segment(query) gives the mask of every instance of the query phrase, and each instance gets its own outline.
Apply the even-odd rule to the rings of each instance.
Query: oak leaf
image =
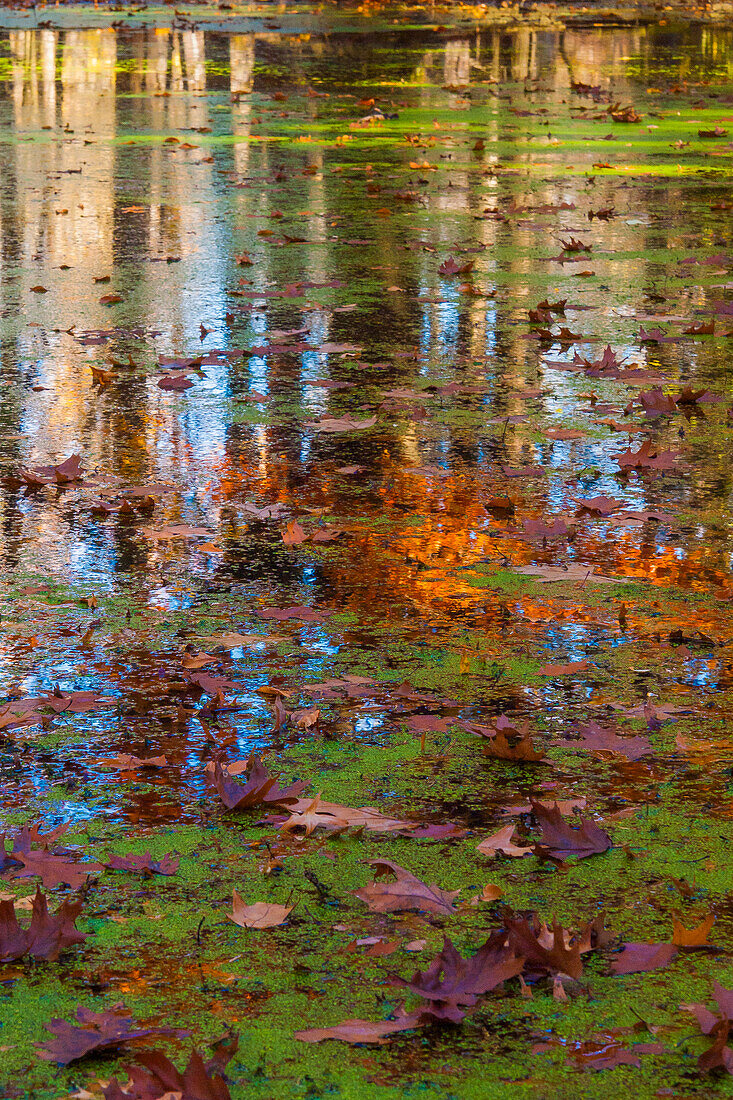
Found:
[[[349,1019],[330,1027],[306,1029],[295,1032],[294,1037],[303,1042],[316,1043],[329,1039],[339,1040],[353,1044],[366,1043],[385,1044],[387,1036],[420,1026],[420,1013],[406,1014],[398,1010],[394,1020],[374,1021],[359,1019]]]
[[[224,1037],[212,1045],[214,1056],[205,1063],[198,1050],[193,1051],[183,1072],[179,1071],[171,1060],[160,1051],[148,1051],[137,1054],[137,1060],[144,1068],[138,1066],[128,1067],[127,1071],[130,1079],[123,1090],[115,1077],[103,1091],[105,1100],[230,1100],[231,1094],[222,1072],[238,1049],[238,1039],[235,1035]]]
[[[511,823],[485,839],[477,845],[477,849],[481,854],[493,859],[498,853],[508,856],[520,858],[531,853],[532,848],[519,846],[514,841],[515,824]]]
[[[648,943],[635,942],[624,944],[621,952],[613,961],[611,965],[611,972],[616,975],[622,975],[648,971],[665,967],[669,965],[677,955],[677,949],[672,943]]]
[[[232,922],[243,928],[261,929],[273,927],[283,924],[294,906],[285,906],[272,903],[262,902],[247,905],[235,889],[233,890],[232,913],[227,915]]]
[[[64,901],[54,915],[49,913],[46,896],[42,894],[39,886],[33,899],[30,925],[27,929],[20,926],[16,916],[13,901],[9,899],[0,901],[0,962],[12,961],[27,955],[54,961],[67,948],[84,942],[87,934],[78,931],[74,925],[82,909],[81,902]]]
[[[267,769],[258,757],[252,756],[249,760],[246,775],[246,783],[243,785],[235,781],[217,761],[214,768],[213,780],[222,801],[228,810],[243,810],[253,806],[286,804],[297,801],[301,793],[308,785],[308,781],[299,781],[286,788],[280,788],[275,778],[269,774]]]
[[[421,1007],[421,1015],[458,1023],[467,1015],[465,1009],[476,1005],[480,997],[521,972],[525,961],[506,945],[506,932],[500,931],[491,936],[474,955],[467,958],[462,957],[450,939],[446,937],[441,951],[426,971],[416,971],[409,981],[396,976],[391,976],[392,984],[405,987],[428,1003]]]
[[[179,856],[174,853],[167,853],[159,860],[154,859],[149,851],[141,855],[132,852],[125,856],[111,855],[104,865],[107,869],[134,872],[141,872],[145,874],[160,874],[169,877],[177,872],[179,865]]]
[[[351,892],[366,903],[372,911],[384,913],[414,910],[444,914],[454,914],[456,910],[452,902],[461,891],[444,891],[434,884],[428,885],[391,860],[381,859],[373,859],[365,862],[375,867],[376,876],[392,874],[395,882],[374,882],[365,887]]]
[[[93,1051],[112,1049],[131,1041],[152,1036],[189,1035],[187,1031],[170,1027],[158,1027],[142,1028],[136,1027],[130,1011],[120,1004],[109,1010],[99,1013],[80,1005],[76,1010],[76,1025],[62,1018],[54,1018],[45,1026],[55,1038],[36,1045],[38,1057],[46,1061],[53,1061],[60,1065],[67,1065],[82,1058]]]
[[[589,819],[579,819],[579,828],[572,828],[564,818],[557,806],[546,805],[531,799],[533,813],[542,831],[542,843],[535,846],[536,854],[563,861],[573,854],[581,859],[607,851],[611,846],[611,840],[607,833]]]

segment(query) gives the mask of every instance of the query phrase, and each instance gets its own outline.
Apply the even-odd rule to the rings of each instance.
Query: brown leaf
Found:
[[[120,754],[115,756],[103,758],[90,762],[99,767],[105,769],[136,770],[140,768],[147,767],[159,768],[167,766],[168,762],[164,755],[147,758],[140,758],[132,754]]]
[[[421,1016],[458,1023],[466,1016],[466,1009],[476,1005],[479,998],[521,972],[524,960],[516,956],[511,947],[507,946],[507,934],[503,930],[491,936],[472,957],[463,958],[448,937],[444,939],[442,950],[426,971],[416,971],[409,981],[393,975],[391,979],[392,984],[407,988],[428,1003],[420,1008]]]
[[[562,973],[579,981],[582,976],[581,945],[578,940],[571,944],[569,934],[554,920],[552,930],[535,919],[531,925],[527,919],[506,915],[504,921],[508,934],[508,944],[516,954],[524,959],[524,976]]]
[[[115,1077],[103,1090],[105,1100],[230,1100],[231,1094],[222,1074],[225,1067],[237,1051],[238,1039],[236,1035],[226,1035],[212,1045],[213,1057],[205,1063],[197,1049],[193,1051],[183,1072],[179,1071],[173,1062],[160,1051],[145,1051],[138,1054],[135,1059],[145,1068],[136,1065],[127,1069],[130,1079],[124,1091]]]
[[[301,800],[289,807],[291,815],[281,826],[282,832],[303,828],[307,837],[320,827],[332,832],[339,832],[349,828],[360,828],[375,832],[399,832],[410,831],[416,827],[416,823],[403,820],[390,818],[369,807],[357,809],[327,802],[322,802],[319,796],[312,800]]]
[[[464,730],[484,739],[482,747],[484,754],[489,757],[503,760],[535,763],[544,759],[544,753],[535,749],[529,729],[529,723],[515,724],[503,714],[496,719],[495,726],[486,726],[469,723],[462,723]]]
[[[359,420],[348,414],[338,418],[330,417],[323,417],[317,422],[308,423],[306,426],[311,428],[318,432],[335,433],[341,433],[356,430],[363,430],[373,427],[376,423],[377,417],[373,416],[363,420]]]
[[[232,922],[243,928],[262,929],[282,925],[294,907],[263,902],[246,905],[236,890],[233,890],[232,913],[227,915]]]
[[[414,876],[398,864],[386,859],[373,859],[366,862],[375,867],[377,876],[389,874],[394,875],[395,881],[386,883],[376,881],[352,893],[366,903],[372,911],[384,913],[414,910],[445,914],[452,914],[456,912],[453,901],[460,891],[444,891],[434,884],[430,886]]]
[[[708,943],[708,936],[715,922],[714,914],[709,914],[700,924],[691,929],[687,929],[674,917],[672,918],[673,928],[672,943],[679,947],[694,947],[703,946]]]
[[[387,1036],[415,1028],[420,1026],[418,1013],[408,1014],[399,1011],[394,1020],[380,1021],[371,1021],[360,1019],[349,1019],[330,1027],[308,1029],[294,1032],[294,1037],[300,1041],[316,1043],[329,1039],[338,1040],[353,1044],[366,1043],[385,1044]]]
[[[637,943],[625,943],[621,952],[613,961],[611,965],[611,972],[616,975],[622,975],[648,971],[665,967],[673,961],[677,954],[677,948],[670,943]]]
[[[582,740],[565,740],[557,743],[570,750],[587,751],[609,753],[634,761],[649,755],[653,752],[649,739],[643,735],[620,737],[614,728],[602,726],[596,722],[592,721],[587,724],[578,726],[578,731],[581,735]]]
[[[572,662],[565,664],[546,664],[539,669],[539,674],[555,677],[557,676],[573,674],[584,671],[588,668],[588,660],[582,660],[580,661]]]
[[[282,533],[283,543],[287,546],[298,545],[308,540],[308,535],[299,523],[294,519]]]
[[[17,879],[38,875],[47,889],[66,883],[73,889],[77,889],[85,884],[89,875],[101,872],[103,868],[101,864],[93,862],[85,863],[70,862],[65,856],[46,851],[15,852],[13,858],[22,863],[22,868],[13,872],[10,878]]]
[[[159,860],[155,860],[149,851],[141,855],[130,853],[125,856],[111,855],[105,864],[107,869],[151,874],[155,873],[167,876],[175,874],[179,866],[179,856],[174,853],[167,853]]]
[[[477,845],[477,852],[494,859],[497,853],[513,857],[521,857],[532,853],[532,847],[520,847],[512,840],[516,826],[512,823],[504,827],[494,834],[486,838]]]

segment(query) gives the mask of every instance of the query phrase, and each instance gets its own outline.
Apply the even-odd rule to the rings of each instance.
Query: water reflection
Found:
[[[3,466],[7,470],[80,451],[88,470],[129,485],[162,480],[178,487],[157,505],[155,523],[193,522],[219,532],[220,557],[185,556],[194,577],[259,574],[273,598],[298,580],[279,550],[243,549],[254,528],[241,509],[245,500],[299,502],[362,520],[387,515],[395,526],[389,555],[363,524],[339,576],[321,563],[314,590],[330,600],[340,588],[363,607],[387,590],[393,599],[431,603],[437,590],[407,563],[455,565],[503,555],[538,561],[538,552],[487,521],[481,502],[501,459],[507,466],[543,465],[548,476],[516,491],[535,515],[569,510],[568,467],[583,472],[583,493],[620,491],[612,458],[623,447],[614,436],[552,442],[531,429],[541,416],[563,424],[576,415],[587,380],[557,368],[579,348],[593,358],[609,340],[619,355],[668,376],[718,379],[719,345],[639,345],[637,315],[655,312],[643,292],[666,276],[665,252],[694,247],[687,214],[699,188],[685,179],[661,192],[651,181],[584,176],[599,159],[661,157],[663,147],[629,149],[628,131],[603,144],[604,127],[571,120],[588,101],[570,101],[573,81],[613,91],[613,99],[646,104],[648,80],[693,80],[704,65],[721,75],[731,60],[731,33],[706,27],[668,41],[663,29],[484,32],[442,43],[402,33],[389,40],[295,39],[269,34],[227,36],[195,30],[11,31],[1,43],[10,67],[0,90],[2,145]],[[161,569],[177,552],[152,549],[127,522],[88,520],[84,490],[4,493],[1,553],[9,567],[35,567],[40,533],[47,564],[114,589],[117,572]],[[624,528],[587,527],[573,552],[606,568],[684,580],[729,568],[715,546],[675,532],[676,549],[641,525]],[[692,510],[709,498],[712,466],[684,481],[629,481],[623,498],[639,510],[662,501]],[[575,348],[528,339],[525,311],[543,298],[568,297],[567,325],[592,341]],[[158,388],[157,358],[204,354],[204,377],[181,399]],[[380,414],[376,433],[330,438],[303,428],[307,421],[356,409]],[[580,265],[552,263],[562,231],[593,236],[592,283],[577,277]],[[690,271],[689,293],[675,300],[671,315],[708,309],[708,293]],[[455,382],[467,396],[425,402],[408,391]],[[112,368],[112,384],[94,387],[89,366],[129,359],[141,369]],[[475,265],[469,279],[440,277],[437,268],[449,254]],[[333,470],[352,463],[366,467],[359,494]],[[616,218],[587,228],[586,210],[614,206]],[[724,250],[725,213],[710,216],[710,232]],[[322,379],[367,384],[355,392],[312,385]],[[368,120],[371,97],[395,122]],[[448,476],[413,476],[407,467],[440,467]],[[382,393],[401,387],[409,393],[381,409]],[[567,143],[576,148],[578,172],[566,173]],[[719,470],[715,496],[729,492],[727,470]],[[424,520],[399,528],[406,509]]]

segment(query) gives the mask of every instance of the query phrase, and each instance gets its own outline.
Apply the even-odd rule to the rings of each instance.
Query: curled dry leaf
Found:
[[[261,929],[279,926],[286,920],[293,907],[264,902],[246,904],[237,891],[233,889],[232,913],[226,915],[232,922],[243,928]]]
[[[404,820],[389,818],[370,807],[358,809],[321,801],[320,795],[312,800],[301,800],[290,807],[291,817],[282,824],[281,831],[286,832],[303,827],[307,836],[312,834],[316,828],[323,828],[331,832],[343,831],[348,828],[361,828],[375,832],[388,832],[413,831],[418,825]]]

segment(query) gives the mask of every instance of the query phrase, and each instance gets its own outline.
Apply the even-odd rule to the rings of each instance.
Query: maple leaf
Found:
[[[366,1043],[385,1044],[387,1036],[415,1028],[421,1025],[421,1018],[419,1013],[406,1014],[398,1009],[393,1020],[373,1021],[358,1019],[349,1019],[330,1027],[301,1030],[295,1032],[294,1037],[303,1042],[316,1043],[329,1039],[339,1040],[353,1044]]]
[[[219,763],[215,764],[213,778],[217,790],[222,801],[228,810],[243,810],[253,806],[285,804],[297,801],[301,793],[308,785],[308,781],[299,781],[286,788],[280,788],[275,778],[271,776],[259,757],[253,756],[249,759],[246,774],[246,783],[243,785],[235,781]]]
[[[665,967],[671,963],[677,954],[677,948],[670,943],[642,943],[637,942],[624,944],[621,952],[613,961],[611,965],[611,972],[616,975],[622,975],[648,971]]]
[[[115,870],[141,872],[149,874],[155,873],[167,876],[175,874],[179,866],[179,856],[174,853],[168,853],[159,860],[154,859],[149,851],[141,855],[130,853],[125,856],[110,855],[104,866],[108,869]]]
[[[187,1036],[190,1032],[170,1027],[158,1027],[140,1028],[135,1026],[131,1012],[121,1005],[116,1005],[110,1010],[98,1013],[81,1005],[76,1010],[76,1025],[62,1018],[53,1018],[45,1027],[55,1037],[44,1043],[35,1043],[39,1058],[65,1065],[82,1058],[93,1051],[115,1048],[127,1042],[151,1036]]]
[[[283,924],[293,907],[263,902],[247,905],[235,889],[233,890],[232,913],[227,915],[228,919],[239,926],[244,928],[261,929],[273,927]]]
[[[456,912],[453,901],[461,891],[444,891],[434,884],[430,887],[398,864],[386,859],[373,859],[365,862],[375,867],[376,876],[393,874],[395,882],[384,883],[376,881],[352,893],[366,903],[372,911],[384,913],[414,910],[445,914],[452,914]]]
[[[82,909],[81,902],[64,901],[54,915],[49,913],[46,897],[38,887],[33,901],[30,927],[24,929],[18,924],[12,899],[0,901],[0,962],[13,961],[26,955],[52,960],[57,959],[60,953],[69,947],[84,942],[88,935],[76,929],[75,922]]]
[[[193,1051],[183,1072],[179,1071],[173,1062],[159,1051],[140,1052],[135,1058],[144,1068],[138,1066],[128,1067],[127,1072],[130,1079],[123,1089],[115,1077],[103,1091],[105,1100],[191,1100],[230,1100],[231,1095],[223,1074],[225,1068],[238,1049],[238,1037],[234,1035],[224,1037],[212,1045],[213,1057],[206,1063],[197,1049]]]
[[[582,977],[581,944],[578,940],[571,942],[569,934],[557,922],[553,920],[552,931],[535,917],[531,925],[527,919],[505,914],[504,924],[508,934],[507,944],[516,955],[524,958],[524,974],[531,977],[559,973],[578,980]]]
[[[573,828],[566,822],[557,806],[546,805],[531,799],[533,813],[542,830],[542,844],[536,845],[534,850],[536,854],[563,861],[573,854],[581,859],[607,851],[611,846],[611,838],[590,819],[579,819],[579,828]]]
[[[506,945],[507,933],[501,930],[492,935],[473,956],[463,958],[449,938],[445,937],[442,950],[425,971],[416,971],[409,981],[393,975],[389,976],[392,984],[405,987],[429,1003],[419,1009],[422,1016],[459,1023],[466,1015],[465,1008],[475,1006],[479,998],[522,971],[524,959],[516,956],[513,950]]]

